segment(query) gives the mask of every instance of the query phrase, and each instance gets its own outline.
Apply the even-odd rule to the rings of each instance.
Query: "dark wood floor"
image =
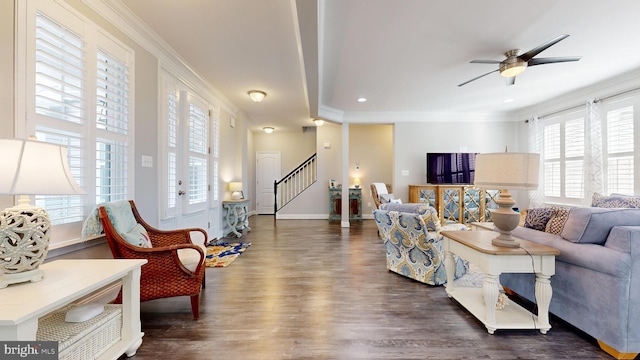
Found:
[[[274,220],[271,215],[250,217],[252,231],[240,240],[252,243],[251,247],[227,268],[207,268],[207,285],[201,300],[201,318],[193,322],[188,297],[149,301],[141,305],[144,339],[135,359],[392,359],[610,359],[591,338],[552,317],[552,328],[546,336],[534,331],[498,331],[490,336],[482,324],[446,295],[443,287],[430,287],[386,270],[384,249],[372,220],[355,223],[348,229],[324,220]]]

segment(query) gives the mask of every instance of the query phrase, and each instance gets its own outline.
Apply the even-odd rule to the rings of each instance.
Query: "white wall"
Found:
[[[408,185],[426,184],[426,152],[475,152],[479,153],[494,152],[503,152],[506,145],[510,151],[522,151],[518,129],[518,122],[411,122],[395,124],[394,139],[394,195],[401,198],[404,202],[408,201]],[[514,190],[514,196],[520,205],[519,197]],[[402,175],[403,170],[408,171],[408,175]]]

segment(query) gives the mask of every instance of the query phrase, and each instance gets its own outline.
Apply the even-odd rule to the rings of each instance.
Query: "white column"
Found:
[[[349,146],[349,123],[343,123],[342,126],[342,194],[341,213],[342,211],[341,222],[341,227],[350,227],[349,216]]]

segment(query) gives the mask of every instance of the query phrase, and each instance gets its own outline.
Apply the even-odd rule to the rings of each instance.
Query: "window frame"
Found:
[[[50,249],[59,248],[85,240],[79,238],[83,221],[96,205],[96,154],[96,140],[101,137],[121,141],[127,144],[126,185],[126,197],[131,198],[135,196],[134,160],[135,118],[135,55],[134,51],[64,2],[50,1],[17,1],[16,6],[16,48],[15,57],[16,71],[15,92],[16,103],[15,122],[17,138],[26,138],[30,135],[35,135],[39,128],[44,128],[73,133],[79,137],[83,142],[81,159],[82,165],[80,186],[88,193],[82,196],[82,213],[80,220],[53,226],[57,236],[51,239]],[[84,44],[84,68],[83,105],[84,111],[82,124],[57,119],[36,113],[35,105],[36,41],[36,13],[42,13],[48,18],[78,35]],[[128,127],[127,134],[120,134],[115,137],[96,128],[97,118],[97,68],[98,49],[102,49],[128,66]]]

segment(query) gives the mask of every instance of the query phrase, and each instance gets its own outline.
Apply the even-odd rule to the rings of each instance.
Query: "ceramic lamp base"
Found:
[[[509,247],[516,248],[520,246],[519,242],[511,236],[511,231],[517,228],[520,219],[520,215],[512,210],[512,207],[516,204],[507,190],[501,190],[499,199],[495,201],[499,208],[491,212],[491,218],[495,226],[499,231],[500,235],[492,240],[492,244],[496,246]]]
[[[21,204],[0,212],[0,271],[3,275],[0,279],[0,289],[10,284],[30,281],[34,282],[42,279],[43,272],[37,268],[45,259],[48,252],[50,223],[48,215],[44,209],[35,206]]]
[[[7,274],[0,275],[0,289],[4,288],[12,284],[26,282],[36,282],[41,280],[44,276],[44,271],[40,269],[33,270],[27,271],[21,273]]]

